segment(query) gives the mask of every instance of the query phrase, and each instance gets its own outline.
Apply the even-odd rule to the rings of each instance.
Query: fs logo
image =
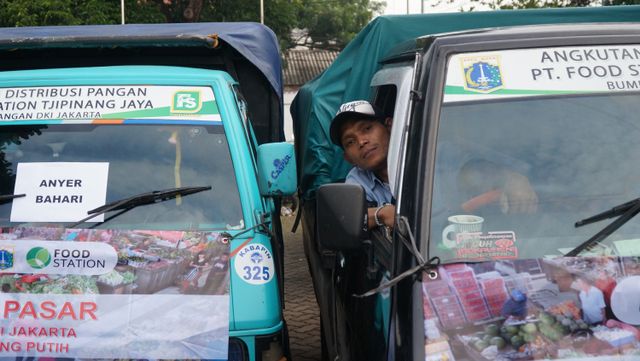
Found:
[[[200,91],[179,91],[174,94],[171,106],[171,113],[197,113],[202,108],[202,104],[200,98]]]

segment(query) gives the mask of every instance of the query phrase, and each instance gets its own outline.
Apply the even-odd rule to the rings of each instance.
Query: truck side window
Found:
[[[378,107],[383,110],[384,114],[388,116],[393,117],[395,106],[397,94],[397,89],[396,85],[392,84],[384,85],[377,88],[376,94],[374,100],[374,104]]]

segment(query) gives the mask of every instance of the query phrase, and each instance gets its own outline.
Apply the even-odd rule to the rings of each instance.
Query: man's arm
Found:
[[[379,226],[376,223],[376,211],[377,215],[378,221],[388,227],[394,227],[395,206],[391,204],[386,204],[379,207],[371,207],[367,209],[368,215],[368,228],[372,229]]]
[[[519,173],[511,170],[505,167],[486,160],[473,160],[464,165],[459,173],[458,182],[459,187],[466,190],[472,194],[478,195],[495,190],[500,190],[499,202],[503,213],[535,213],[537,209],[537,195],[526,177]]]

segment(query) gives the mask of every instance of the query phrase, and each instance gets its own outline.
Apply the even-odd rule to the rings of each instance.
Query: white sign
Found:
[[[274,276],[275,268],[273,258],[271,252],[263,244],[248,244],[238,252],[235,258],[235,271],[242,280],[250,284],[257,285],[261,285],[270,281]]]
[[[25,194],[26,196],[13,199],[10,222],[76,222],[86,217],[88,211],[101,206],[105,204],[106,196],[109,164],[104,162],[87,163],[57,162],[44,162],[40,163],[18,163],[14,194]],[[88,220],[92,222],[103,221],[104,216],[100,215]]]
[[[535,96],[605,92],[636,91],[640,90],[640,45],[591,46],[546,48],[511,50],[470,53],[454,55],[449,59],[445,91],[444,102],[481,100],[512,97]]]

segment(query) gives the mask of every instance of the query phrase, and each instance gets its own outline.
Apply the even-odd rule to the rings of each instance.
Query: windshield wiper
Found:
[[[564,256],[572,257],[576,256],[592,245],[600,242],[634,217],[640,212],[640,197],[631,201],[619,205],[612,208],[611,209],[588,218],[586,218],[575,223],[575,228],[579,227],[602,220],[618,216],[618,218],[589,239],[576,247]]]
[[[0,204],[3,204],[11,202],[12,200],[16,198],[24,197],[27,195],[25,194],[10,194],[6,195],[0,195]]]
[[[143,193],[119,200],[111,202],[87,212],[89,216],[79,221],[68,227],[69,228],[73,228],[95,217],[108,212],[117,210],[121,210],[121,211],[109,217],[100,223],[103,223],[139,206],[162,202],[168,200],[173,199],[179,196],[183,196],[200,192],[212,189],[212,186],[200,186],[198,187],[183,187],[154,191]]]

